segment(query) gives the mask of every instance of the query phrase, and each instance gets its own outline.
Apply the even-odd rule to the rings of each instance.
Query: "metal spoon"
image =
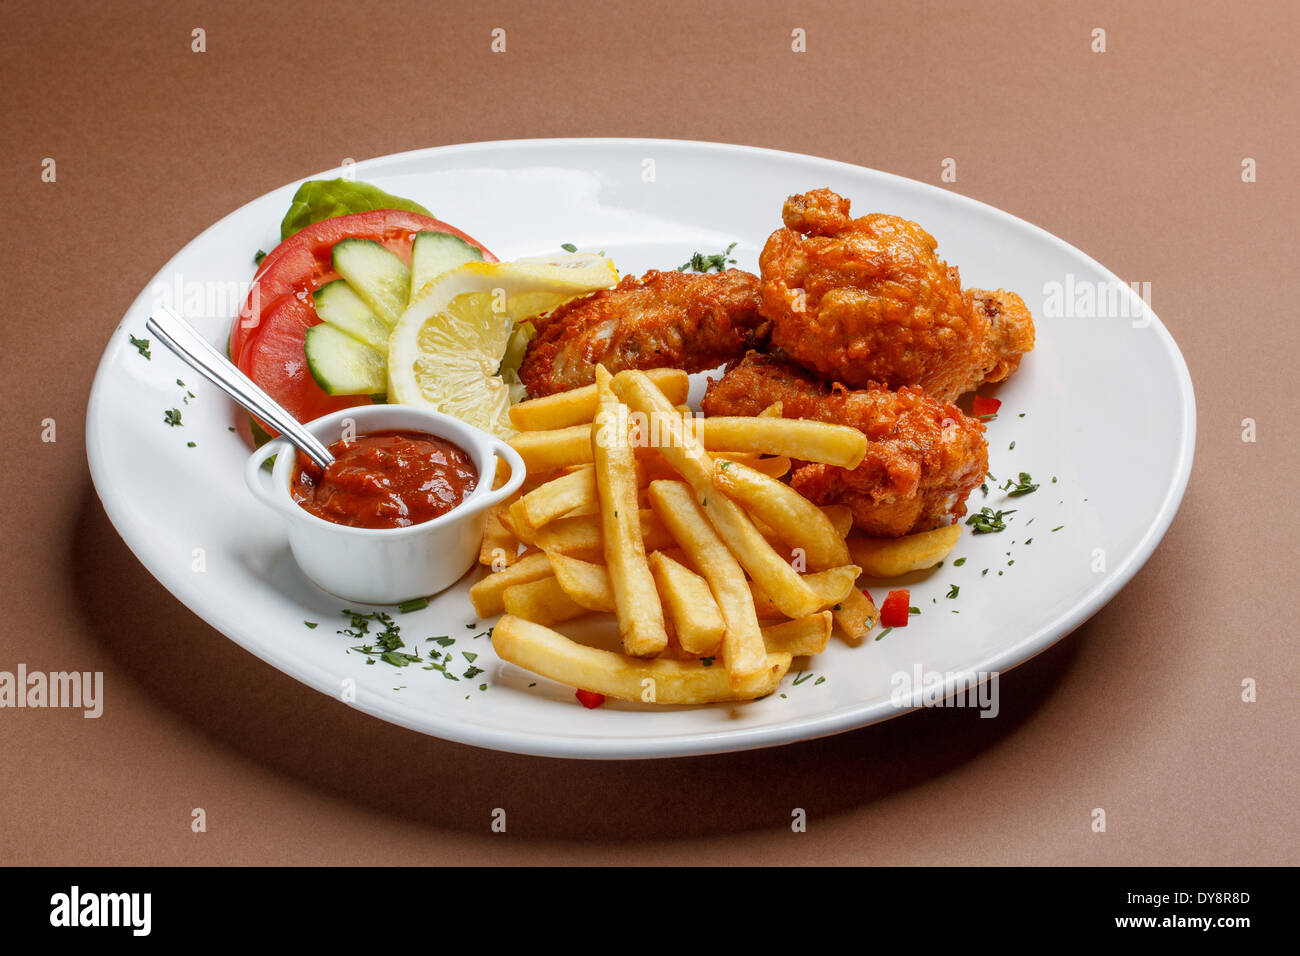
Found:
[[[324,470],[336,460],[326,446],[310,433],[285,409],[204,339],[193,326],[165,306],[159,306],[146,323],[146,327],[176,355],[218,387],[244,409],[268,424]]]

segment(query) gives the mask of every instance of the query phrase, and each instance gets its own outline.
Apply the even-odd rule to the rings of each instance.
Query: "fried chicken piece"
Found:
[[[569,301],[536,322],[538,331],[528,348],[519,375],[532,397],[539,397],[594,383],[594,365],[602,362],[611,373],[627,369],[679,368],[691,373],[707,370],[742,356],[747,348],[765,344],[769,324],[759,316],[758,278],[750,273],[731,268],[721,273],[702,274],[650,271],[640,278],[627,276],[615,287]]]
[[[918,388],[849,390],[842,385],[827,386],[804,370],[777,357],[750,352],[741,362],[731,364],[721,379],[710,382],[702,407],[706,415],[755,415],[779,400],[785,418],[804,418],[849,425],[863,431],[869,440],[865,459],[855,470],[813,463],[795,463],[788,480],[793,488],[817,504],[849,504],[857,528],[874,537],[895,537],[952,523],[966,513],[965,498],[983,481],[989,465],[983,424],[951,404],[936,400]]]
[[[962,290],[958,272],[936,255],[937,241],[916,223],[892,215],[876,214],[852,219],[849,201],[826,188],[789,197],[782,210],[785,227],[771,234],[760,257],[762,314],[773,322],[772,344],[824,378],[859,389],[875,382],[889,387],[916,386],[947,402],[987,381],[999,381],[1011,373],[1034,342],[1033,320],[1020,297],[1005,291]]]

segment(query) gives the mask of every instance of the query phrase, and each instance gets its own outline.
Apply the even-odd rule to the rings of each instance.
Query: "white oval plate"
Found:
[[[427,637],[450,635],[458,675],[468,650],[485,673],[453,682],[416,666],[400,669],[348,652],[340,601],[308,584],[292,561],[281,522],[250,496],[240,474],[249,449],[229,428],[241,413],[155,341],[149,362],[128,342],[128,333],[143,338],[148,310],[159,299],[174,305],[220,346],[251,278],[255,250],[272,248],[296,183],[256,199],[212,226],[178,253],[137,298],[111,338],[96,375],[87,416],[87,450],[94,483],[113,525],[152,574],[201,618],[265,661],[332,697],[355,685],[355,707],[393,723],[466,744],[522,753],[585,758],[637,758],[711,753],[782,744],[848,730],[904,713],[914,702],[893,699],[914,675],[946,674],[948,691],[964,676],[1003,671],[1038,653],[1080,625],[1131,579],[1160,542],[1180,503],[1192,464],[1196,414],[1190,377],[1172,337],[1137,295],[1085,254],[1030,224],[960,195],[877,171],[795,154],[719,144],[631,139],[494,142],[428,149],[363,162],[352,168],[356,177],[421,203],[483,242],[502,258],[558,252],[562,243],[611,254],[624,274],[677,266],[697,251],[714,253],[737,241],[734,258],[751,271],[787,195],[826,185],[851,199],[856,212],[886,211],[921,222],[968,286],[1015,289],[1036,316],[1037,347],[996,394],[1004,404],[989,430],[991,469],[999,482],[1024,470],[1042,487],[1009,503],[991,482],[988,497],[976,489],[968,504],[1017,509],[1003,534],[966,534],[943,568],[903,580],[920,615],[882,639],[852,649],[836,639],[797,686],[793,671],[774,695],[752,704],[662,708],[613,702],[590,712],[575,702],[573,691],[497,660],[473,615],[464,581],[420,611],[396,616],[408,645],[428,651]],[[182,408],[182,427],[164,424],[164,409]],[[186,405],[178,376],[196,396]]]

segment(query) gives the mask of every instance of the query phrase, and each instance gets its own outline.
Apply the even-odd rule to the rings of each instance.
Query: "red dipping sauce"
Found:
[[[328,446],[336,461],[325,471],[300,453],[290,493],[297,504],[309,512],[332,523],[361,528],[380,529],[399,528],[426,522],[453,510],[474,490],[478,480],[478,472],[465,450],[444,439],[428,434],[403,431],[380,431]]]

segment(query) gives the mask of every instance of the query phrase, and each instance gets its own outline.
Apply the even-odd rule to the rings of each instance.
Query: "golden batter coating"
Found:
[[[958,272],[936,255],[937,241],[915,222],[882,213],[851,219],[849,201],[826,188],[788,198],[783,210],[784,227],[771,234],[760,257],[762,314],[772,321],[772,343],[795,361],[825,378],[858,389],[874,382],[892,388],[914,385],[947,402],[987,381],[999,381],[1017,368],[1021,355],[1033,347],[1033,318],[1015,293],[961,289]]]
[[[858,427],[868,438],[868,451],[861,465],[851,470],[813,463],[797,463],[790,473],[790,486],[817,504],[849,504],[856,528],[876,537],[894,537],[947,525],[966,513],[965,498],[983,481],[989,465],[983,424],[952,404],[938,401],[917,388],[852,390],[840,385],[828,386],[804,370],[774,356],[751,352],[709,385],[702,407],[706,415],[755,415],[779,400],[785,418],[812,419]]]
[[[519,374],[532,397],[539,397],[594,383],[594,365],[602,362],[611,373],[629,369],[677,368],[692,372],[706,371],[742,356],[747,348],[765,343],[768,325],[759,315],[758,278],[750,273],[732,268],[720,273],[703,274],[651,271],[641,277],[627,276],[613,289],[599,291],[566,303],[536,322],[538,331],[528,349]]]

